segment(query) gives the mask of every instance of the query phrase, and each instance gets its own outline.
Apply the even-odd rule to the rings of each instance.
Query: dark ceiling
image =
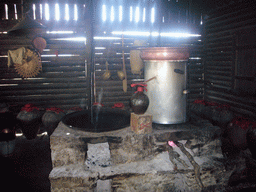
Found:
[[[191,7],[194,11],[203,13],[207,14],[208,12],[217,8],[220,7],[234,3],[234,1],[251,1],[249,0],[159,0],[165,3],[164,4],[168,6],[169,7],[171,7],[173,4],[178,2],[178,3],[183,5],[185,6],[189,4],[191,4]],[[156,1],[158,0],[154,0],[152,1]]]
[[[219,7],[220,7],[231,4],[235,1],[231,0],[192,0],[192,4],[193,4],[192,6],[196,9],[201,10],[201,11],[206,13],[210,11]],[[238,1],[240,0],[236,0]]]
[[[108,0],[106,1],[111,3],[115,2],[117,3],[119,2],[130,1],[128,2],[140,3],[147,2],[159,4],[159,3],[163,4],[165,8],[169,8],[176,7],[175,3],[176,4],[180,4],[178,5],[186,7],[190,4],[191,10],[195,12],[206,14],[212,10],[216,9],[216,8],[231,4],[235,2],[242,1],[247,1],[245,2],[251,1],[255,1],[253,0]],[[41,2],[39,3],[59,2],[63,2],[75,3],[73,2],[80,3],[85,3],[89,1],[90,0],[64,0],[60,1],[56,0],[2,0],[1,3],[20,3],[23,1],[24,4],[29,3],[35,2],[36,3]],[[101,2],[101,0],[93,0],[96,2]]]

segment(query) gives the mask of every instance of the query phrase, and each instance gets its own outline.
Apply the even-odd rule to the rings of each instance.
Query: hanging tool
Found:
[[[111,74],[111,73],[108,68],[108,64],[109,65],[107,60],[105,64],[106,66],[106,70],[102,76],[102,77],[104,80],[108,80],[110,78]]]

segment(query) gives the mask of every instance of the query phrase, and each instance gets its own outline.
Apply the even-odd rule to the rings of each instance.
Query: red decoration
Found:
[[[256,128],[256,123],[255,121],[251,121],[248,119],[244,117],[237,117],[233,119],[231,123],[234,125],[237,125],[244,130],[247,130],[250,125],[252,125],[253,128]]]
[[[217,106],[218,108],[219,104],[215,102],[206,102],[206,105],[211,106]]]
[[[100,103],[96,102],[92,105],[97,106],[102,106],[103,108],[104,105]]]
[[[123,103],[115,103],[113,107],[112,105],[112,108],[119,108],[123,109],[125,107]]]
[[[193,103],[196,104],[202,104],[206,106],[216,106],[217,108],[224,109],[229,109],[230,107],[230,105],[226,104],[221,104],[214,102],[209,102],[201,99],[197,99],[196,101],[195,99]]]
[[[55,52],[56,58],[57,56],[58,58],[59,52],[57,49]]]
[[[218,108],[225,109],[229,109],[230,107],[230,105],[226,104],[222,104],[224,105],[218,105]]]
[[[25,105],[23,106],[25,107],[22,107],[21,111],[25,111],[30,112],[34,110],[38,110],[39,112],[39,108],[37,107],[33,104],[27,104]]]
[[[46,111],[52,111],[57,113],[58,114],[61,112],[65,112],[61,109],[56,107],[50,107],[52,108],[47,108]]]
[[[196,101],[195,99],[193,103],[196,104],[201,104],[206,105],[206,101],[204,100],[197,99]]]
[[[80,107],[73,107],[68,110],[80,111],[84,110]]]
[[[140,130],[144,129],[151,126],[152,122],[147,122],[149,123],[141,123],[140,126]]]

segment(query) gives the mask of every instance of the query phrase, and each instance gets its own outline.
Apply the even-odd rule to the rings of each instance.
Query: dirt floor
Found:
[[[1,188],[0,191],[12,192],[15,191],[20,191],[22,190],[28,192],[32,191],[35,192],[50,192],[50,182],[48,178],[49,174],[52,169],[51,154],[49,141],[49,137],[47,136],[38,137],[32,140],[28,140],[23,136],[16,138],[15,150],[11,155],[7,156],[0,156],[0,172],[1,176],[0,183]]]

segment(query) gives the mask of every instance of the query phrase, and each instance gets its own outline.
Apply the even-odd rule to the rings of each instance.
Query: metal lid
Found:
[[[186,47],[148,47],[150,48],[145,48],[141,49],[141,55],[140,55],[143,60],[188,60],[189,56],[189,49]]]

